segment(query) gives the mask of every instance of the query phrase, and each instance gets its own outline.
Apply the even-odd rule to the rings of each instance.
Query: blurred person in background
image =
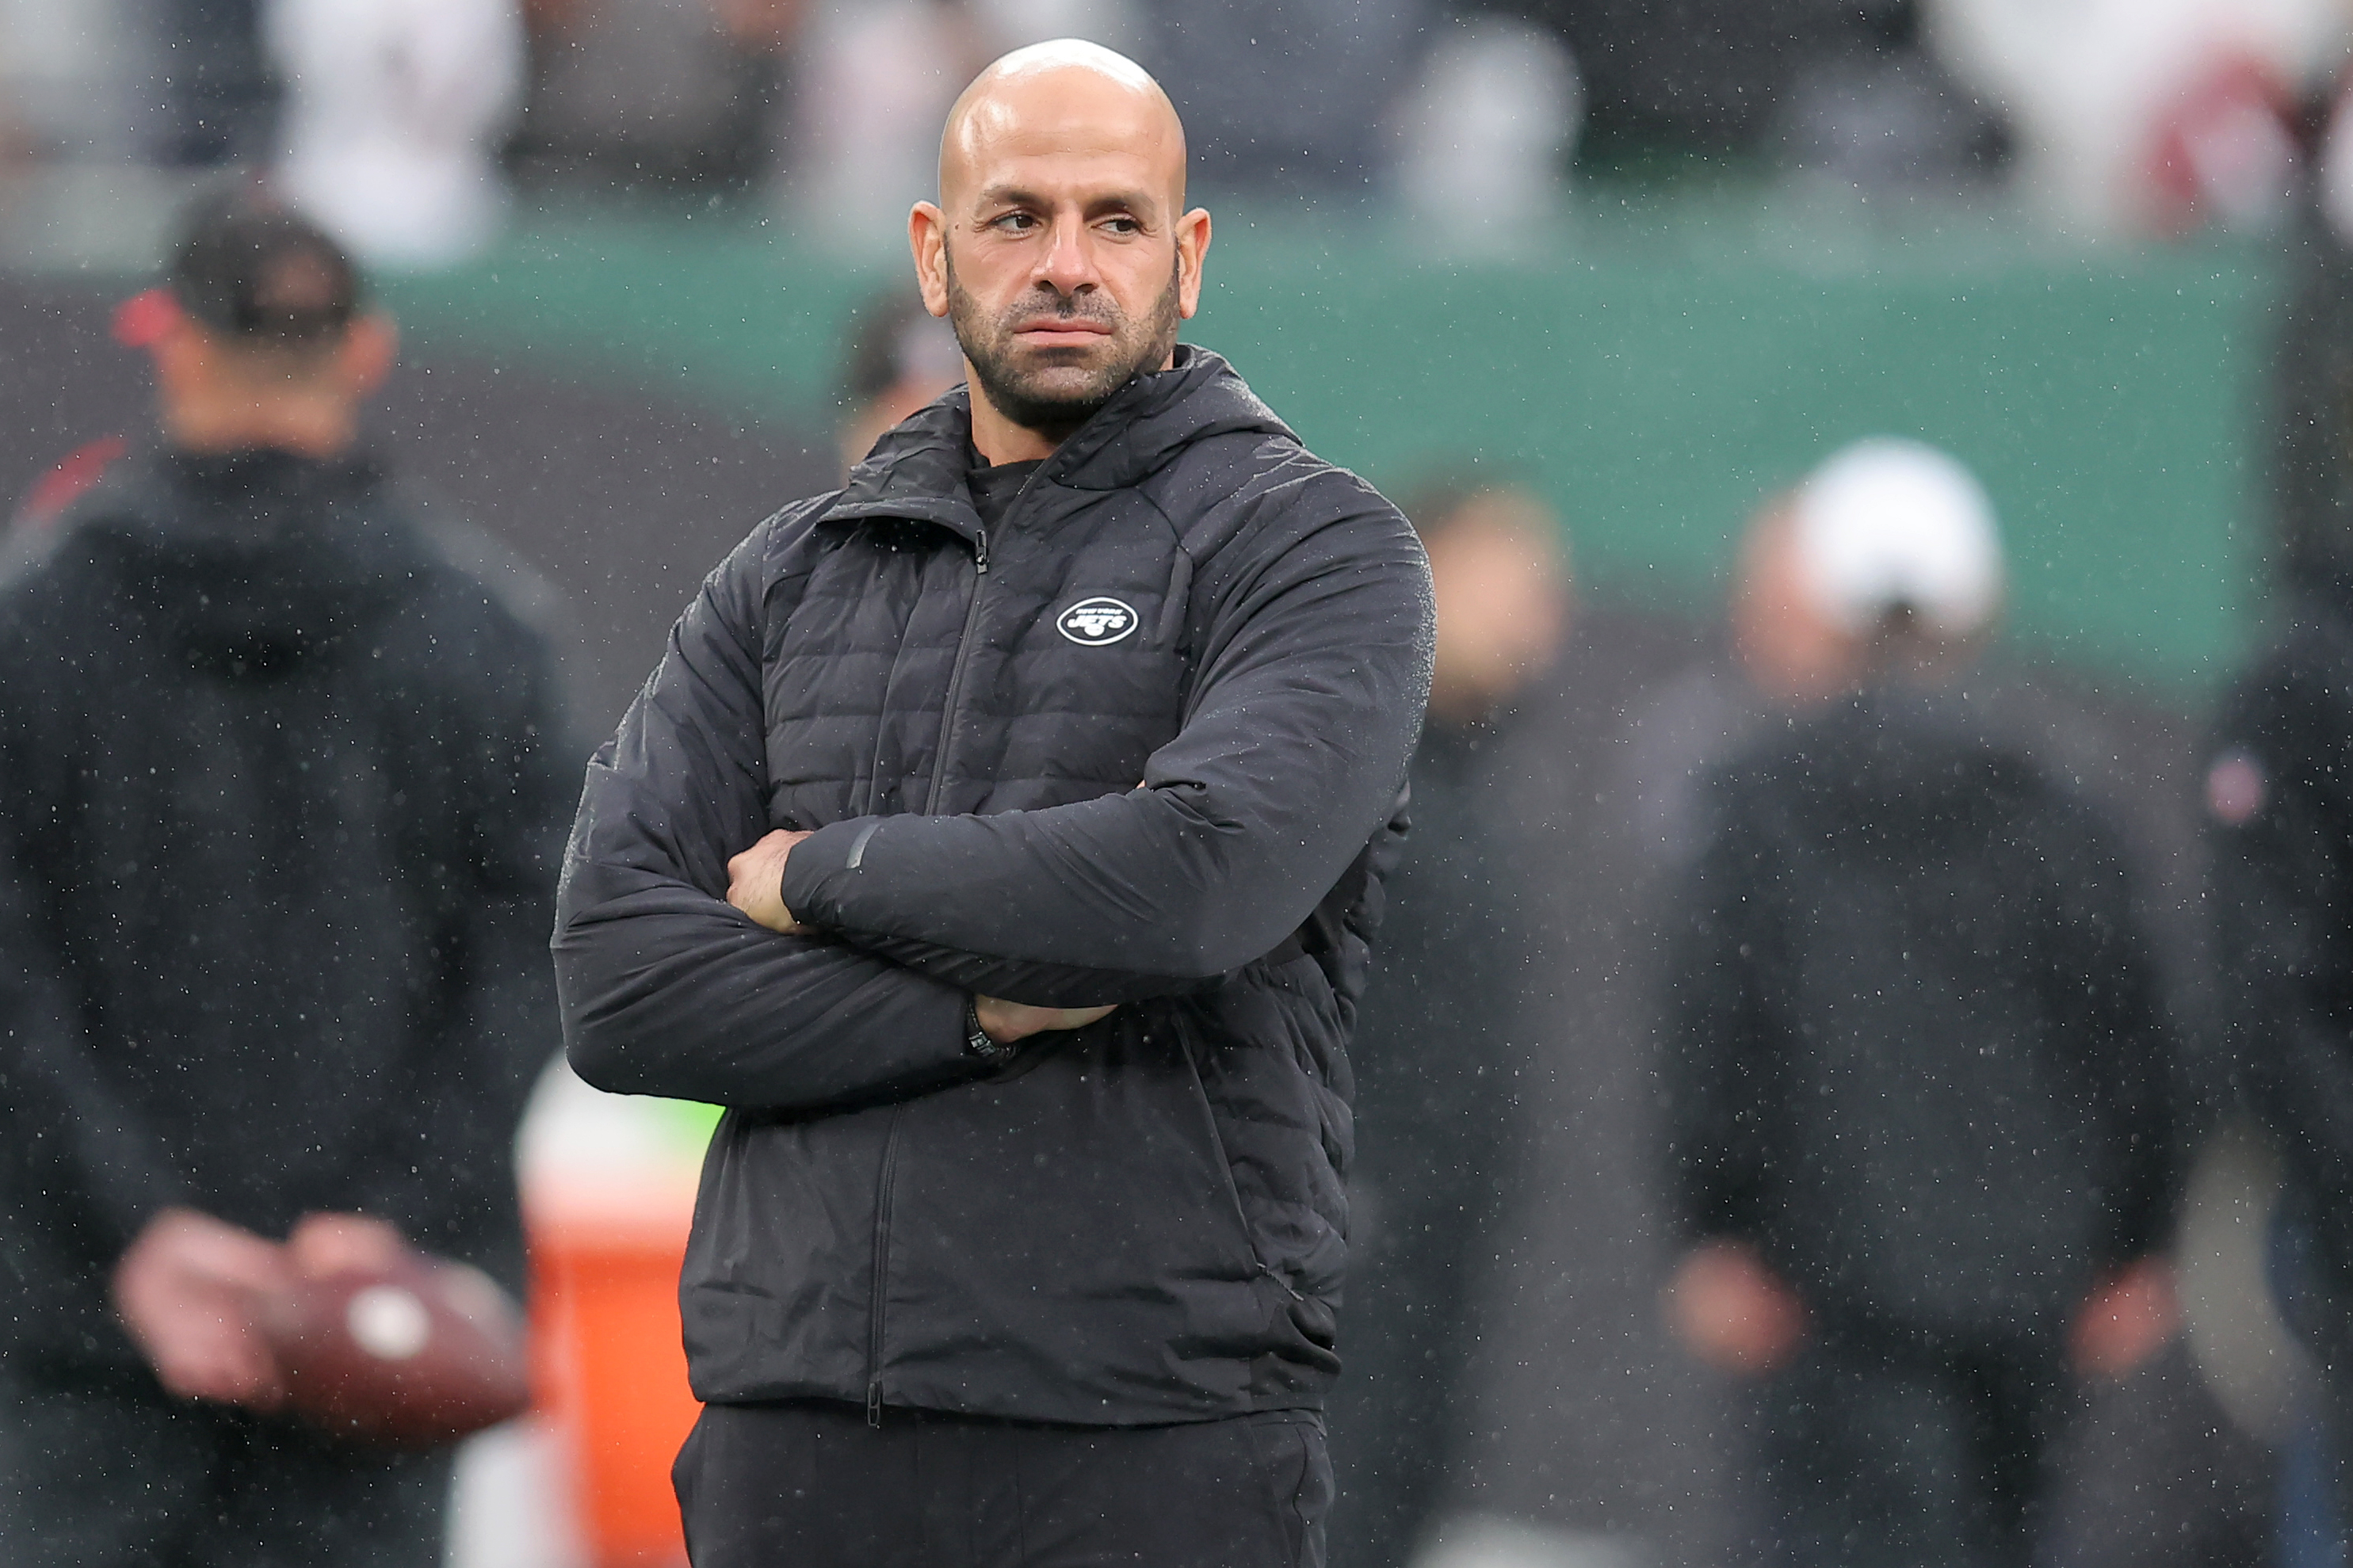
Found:
[[[1388,169],[1385,121],[1412,81],[1440,7],[1434,0],[1140,0],[1139,58],[1166,82],[1194,137],[1195,178],[1207,188],[1242,195],[1362,203]]]
[[[1507,0],[1498,6],[1555,27],[1567,41],[1588,89],[1588,158],[1604,164],[1728,155],[1815,171],[1858,184],[1962,187],[1981,181],[2004,156],[2002,128],[1969,91],[1955,83],[1923,36],[1923,0]]]
[[[1419,226],[1416,237],[1444,252],[1512,247],[1525,242],[1541,243],[1563,212],[1568,162],[1582,116],[1582,92],[1575,63],[1556,36],[1521,21],[1487,13],[1470,13],[1435,27],[1415,82],[1395,107],[1397,196]]]
[[[159,289],[124,308],[122,329],[153,356],[155,431],[47,520],[19,532],[0,598],[0,1559],[24,1566],[435,1564],[451,1456],[347,1447],[285,1418],[286,1384],[261,1323],[293,1281],[424,1252],[474,1263],[518,1287],[522,1243],[510,1159],[520,1109],[557,1030],[544,949],[567,795],[563,721],[544,641],[417,524],[358,422],[394,355],[389,321],[364,310],[353,265],[323,233],[247,196],[200,207]]]
[[[2274,1226],[2274,1285],[2284,1316],[2318,1363],[2316,1430],[2292,1444],[2291,1468],[2317,1484],[2284,1498],[2283,1562],[2353,1562],[2353,1047],[2348,1044],[2353,1019],[2353,251],[2326,185],[2295,234],[2289,290],[2276,324],[2273,476],[2274,626],[2223,701],[2204,784],[2212,891],[2228,1035],[2242,1095],[2269,1133],[2284,1166],[2284,1192]]]
[[[845,475],[868,455],[881,436],[941,396],[964,379],[964,363],[952,329],[923,309],[920,295],[912,289],[892,289],[876,295],[860,312],[850,327],[839,437],[842,471]]]
[[[267,155],[281,89],[265,57],[261,41],[261,14],[270,0],[161,0],[142,21],[153,48],[152,63],[162,114],[154,134],[157,161],[168,165],[203,167],[259,162]]]
[[[529,85],[507,156],[520,181],[533,187],[560,185],[595,195],[649,190],[694,191],[733,195],[756,192],[768,181],[784,149],[789,62],[811,5],[807,0],[533,0],[523,7],[530,44]]]
[[[274,178],[289,201],[367,261],[381,267],[433,268],[470,259],[493,242],[507,215],[508,191],[495,158],[518,101],[525,57],[517,0],[268,0],[263,21],[270,57],[290,85]]]
[[[1514,980],[1531,1064],[1520,1113],[1527,1149],[1511,1186],[1493,1302],[1483,1309],[1482,1412],[1446,1541],[1463,1563],[1521,1563],[1530,1539],[1570,1561],[1617,1562],[1628,1553],[1673,1566],[1745,1561],[1748,1513],[1730,1463],[1736,1391],[1669,1334],[1657,1305],[1676,1261],[1658,1151],[1666,905],[1705,839],[1707,776],[1775,718],[1827,698],[1841,686],[1840,636],[1799,589],[1788,494],[1760,505],[1741,535],[1723,626],[1709,636],[1604,604],[1588,608],[1558,675],[1493,751],[1535,963]]]
[[[2027,198],[2051,220],[2083,234],[2179,235],[2207,223],[2258,232],[2275,230],[2289,217],[2299,174],[2298,101],[2340,71],[2353,32],[2342,0],[2141,0],[2053,6],[2025,0],[1915,0],[1923,13],[1923,34],[1955,75],[2014,126],[2017,177]]]
[[[811,0],[795,50],[789,184],[794,206],[829,245],[882,252],[903,238],[905,209],[930,191],[940,121],[960,89],[986,62],[1013,48],[1055,38],[1077,37],[1114,48],[1130,47],[1131,0]]]
[[[154,122],[161,116],[150,58],[156,15],[138,0],[7,0],[0,5],[0,128],[6,150],[0,153],[0,191],[21,164],[83,162],[115,165],[160,153],[153,142],[174,140],[175,132]],[[267,123],[258,127],[252,141],[258,146],[267,135]]]
[[[1436,1523],[1470,1419],[1464,1369],[1475,1331],[1472,1304],[1493,1250],[1500,1187],[1514,1156],[1522,1045],[1515,1037],[1529,936],[1484,773],[1516,696],[1548,671],[1568,629],[1568,584],[1556,516],[1527,491],[1492,483],[1430,488],[1406,508],[1430,554],[1438,625],[1430,710],[1409,774],[1412,828],[1406,854],[1387,880],[1382,942],[1352,1046],[1357,1158],[1348,1181],[1354,1263],[1330,1426],[1338,1491],[1332,1533],[1331,1560],[1366,1568],[1402,1568]]]
[[[1711,830],[1670,923],[1669,1142],[1675,1216],[1691,1245],[1668,1300],[1678,1331],[1710,1363],[1761,1379],[1760,1471],[1778,1554],[1807,1564],[2026,1564],[2076,1372],[2114,1375],[2141,1363],[2173,1331],[2168,1275],[2152,1256],[2164,1240],[2173,1189],[2172,1054],[2152,961],[2116,833],[2105,816],[1957,699],[2000,599],[2002,567],[1989,504],[1965,468],[1917,443],[1872,441],[1846,449],[1809,479],[1792,506],[1795,581],[1840,636],[1829,647],[1841,689],[1741,754],[1717,776]]]

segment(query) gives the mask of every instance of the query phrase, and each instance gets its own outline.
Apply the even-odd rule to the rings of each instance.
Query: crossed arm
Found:
[[[812,934],[783,905],[780,887],[791,847],[812,835],[807,831],[776,829],[728,862],[729,886],[726,901],[758,925],[782,935]],[[1009,1045],[1040,1033],[1072,1030],[1097,1021],[1117,1009],[1118,1002],[1082,1006],[1039,1005],[974,994],[973,1020],[997,1044]]]
[[[810,833],[778,829],[766,815],[759,619],[770,529],[758,530],[712,577],[672,634],[664,659],[615,737],[592,763],[566,863],[554,948],[568,1047],[576,1069],[600,1087],[775,1110],[816,1110],[944,1088],[974,1076],[964,1025],[968,997],[1009,998],[1049,1015],[988,1008],[990,1027],[1064,1026],[1074,1012],[1198,989],[1271,950],[1300,924],[1388,816],[1418,727],[1428,676],[1427,568],[1404,521],[1368,490],[1343,507],[1241,581],[1197,580],[1195,593],[1218,595],[1184,727],[1146,764],[1144,787],[1064,806],[993,815],[849,819]]]

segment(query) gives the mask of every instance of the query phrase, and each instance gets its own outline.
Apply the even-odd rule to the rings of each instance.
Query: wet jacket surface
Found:
[[[697,1097],[730,1106],[708,1158],[681,1292],[693,1388],[708,1402],[812,1396],[1045,1420],[1124,1426],[1316,1405],[1334,1372],[1350,1145],[1348,1036],[1428,675],[1427,565],[1404,520],[1368,486],[1310,456],[1216,355],[1184,348],[1174,369],[1137,378],[1040,467],[986,534],[966,487],[969,408],[959,390],[886,436],[841,491],[792,506],[759,527],[710,578],[617,736],[593,761],[566,863],[555,949],[573,1063],[603,1088]],[[964,1048],[967,993],[1051,1005],[1125,1004],[1088,1029],[1034,1037],[1003,1070],[986,1070]],[[813,935],[771,934],[725,905],[726,860],[776,826],[816,830],[791,855],[783,893]]]
[[[368,458],[320,462],[271,452],[200,458],[152,450],[123,460],[58,522],[19,539],[0,596],[0,1345],[18,1373],[145,1375],[106,1302],[111,1265],[157,1208],[181,1203],[275,1237],[310,1210],[353,1210],[387,1218],[425,1247],[520,1279],[522,1246],[510,1152],[524,1094],[559,1036],[543,946],[575,764],[561,750],[562,712],[544,642],[462,559],[472,542],[422,531]]]
[[[2353,591],[2301,595],[2281,629],[2225,699],[2206,783],[2218,952],[2240,1088],[2275,1139],[2300,1204],[2344,1289],[2353,1289],[2353,618],[2344,608]]]
[[[2105,1268],[2162,1244],[2173,1170],[2169,1039],[2116,836],[2101,813],[1989,731],[1956,700],[1885,691],[1780,728],[1717,780],[1717,827],[1681,898],[1669,981],[1672,1179],[1687,1232],[1754,1240],[1821,1323],[1949,1345],[2052,1342]]]

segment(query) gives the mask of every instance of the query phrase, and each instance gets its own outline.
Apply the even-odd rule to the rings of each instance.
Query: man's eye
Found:
[[[1033,215],[1022,212],[1011,212],[994,219],[991,226],[1002,229],[1023,231],[1035,226],[1037,221]]]
[[[1123,235],[1131,235],[1141,232],[1141,223],[1133,217],[1115,217],[1106,220],[1104,226],[1113,232]]]

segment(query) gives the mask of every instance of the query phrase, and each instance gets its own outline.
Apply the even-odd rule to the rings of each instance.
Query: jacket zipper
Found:
[[[870,1375],[867,1392],[866,1411],[869,1426],[881,1427],[882,1405],[881,1372],[895,1162],[903,1107],[893,1107],[887,1130],[878,1184],[870,1311],[869,1356]]]
[[[943,717],[935,753],[934,774],[923,810],[924,815],[937,815],[944,792],[959,702],[974,637],[978,621],[988,567],[987,542],[985,529],[975,538],[976,580],[945,696]]]
[[[886,1137],[878,1186],[869,1331],[869,1376],[866,1407],[868,1426],[881,1427],[883,1404],[881,1378],[893,1184],[899,1133],[904,1107],[893,1108]],[[987,538],[985,527],[975,534],[976,579],[945,695],[933,779],[923,814],[936,815],[944,790],[957,707],[979,616],[988,567]],[[1013,503],[1017,505],[1029,486],[1026,480]]]

